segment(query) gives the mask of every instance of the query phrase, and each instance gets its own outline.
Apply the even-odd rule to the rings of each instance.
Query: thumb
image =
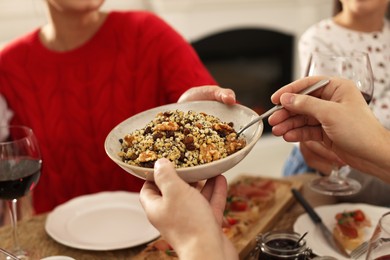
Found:
[[[236,101],[236,99],[234,91],[230,89],[222,88],[216,88],[218,89],[214,92],[214,96],[215,100],[219,101],[226,104],[234,104]]]
[[[172,162],[171,163],[168,159],[162,158],[164,159],[160,159],[155,163],[154,170],[154,180],[156,184],[164,197],[175,192],[181,184],[182,185],[186,183],[178,176],[176,171]]]
[[[225,103],[226,104],[233,104],[237,101],[236,100],[235,94],[233,90],[225,88],[222,88],[216,85],[206,85],[204,86],[194,87],[188,90],[184,93],[181,96],[178,101],[178,103],[199,100],[214,100]]]
[[[327,101],[309,95],[305,95],[290,93],[283,93],[280,99],[281,104],[289,111],[299,114],[311,116],[315,118],[319,121],[321,121],[321,118],[324,112],[329,113],[325,111],[329,110],[328,109]]]

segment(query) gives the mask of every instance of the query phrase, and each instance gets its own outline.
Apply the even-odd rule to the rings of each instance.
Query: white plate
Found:
[[[41,260],[77,260],[71,257],[58,255],[59,256],[51,256],[40,259]]]
[[[365,231],[364,240],[369,239],[379,219],[384,213],[389,211],[389,208],[381,207],[365,204],[341,203],[340,204],[321,206],[315,208],[315,210],[322,219],[323,223],[332,231],[335,224],[336,224],[335,215],[339,212],[346,210],[350,210],[361,209],[370,220],[371,222],[371,227],[366,228]],[[305,213],[298,217],[297,221],[294,224],[294,231],[302,234],[308,230],[308,234],[306,237],[307,245],[312,249],[315,254],[322,256],[332,256],[340,260],[349,260],[331,248],[321,234],[320,229],[315,227],[309,216]],[[365,254],[359,258],[360,259],[365,259]]]
[[[73,199],[57,207],[48,215],[45,226],[46,232],[56,241],[67,246],[80,249],[95,250],[113,250],[131,247],[143,244],[152,240],[158,237],[159,233],[150,223],[147,218],[139,201],[139,194],[120,191],[114,192],[102,192],[90,195],[81,196]]]

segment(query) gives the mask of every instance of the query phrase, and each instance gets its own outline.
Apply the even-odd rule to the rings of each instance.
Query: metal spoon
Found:
[[[295,242],[294,247],[294,248],[298,247],[300,242],[308,233],[309,232],[306,232]]]
[[[237,132],[237,136],[238,136],[242,133],[248,128],[254,124],[260,121],[269,116],[278,110],[282,109],[284,107],[280,104],[279,104],[275,106],[262,114],[253,120],[252,121]],[[324,79],[305,89],[298,93],[298,94],[302,94],[304,95],[309,94],[322,87],[323,87],[329,83],[331,81],[328,79]]]

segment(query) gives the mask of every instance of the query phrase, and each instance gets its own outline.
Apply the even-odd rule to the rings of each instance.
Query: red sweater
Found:
[[[15,113],[11,123],[29,125],[36,134],[41,148],[43,163],[42,173],[38,184],[33,191],[33,203],[37,213],[48,211],[70,199],[77,196],[101,191],[118,190],[139,191],[143,181],[127,173],[109,159],[104,150],[103,143],[110,130],[123,120],[139,112],[164,104],[176,102],[180,95],[190,87],[215,83],[189,44],[161,19],[147,12],[112,12],[100,29],[89,42],[74,50],[66,52],[50,51],[42,45],[38,37],[39,29],[12,42],[0,54],[0,93],[4,95],[10,107]]]

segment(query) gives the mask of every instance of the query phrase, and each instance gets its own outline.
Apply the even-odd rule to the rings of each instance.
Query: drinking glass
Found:
[[[371,100],[373,95],[374,83],[373,74],[368,53],[353,51],[352,52],[344,55],[338,55],[326,53],[316,52],[312,54],[307,69],[306,74],[307,76],[320,75],[345,78],[353,81],[362,94],[368,105]],[[331,175],[317,178],[310,182],[309,185],[313,190],[326,195],[339,196],[351,195],[357,193],[361,188],[361,184],[357,181],[346,176],[346,174],[340,174],[340,170],[338,166],[334,165]],[[348,166],[344,166],[342,170],[349,172]]]
[[[14,243],[14,247],[12,253],[22,259],[28,259],[28,254],[20,245],[18,240],[17,221],[17,200],[25,195],[34,188],[39,180],[42,160],[36,137],[31,129],[25,126],[0,126],[0,130],[1,136],[7,136],[2,140],[0,140],[0,198],[6,201],[10,212],[12,228],[12,234]]]
[[[366,260],[390,260],[390,212],[387,212],[380,218],[372,236],[370,239],[369,244]]]

